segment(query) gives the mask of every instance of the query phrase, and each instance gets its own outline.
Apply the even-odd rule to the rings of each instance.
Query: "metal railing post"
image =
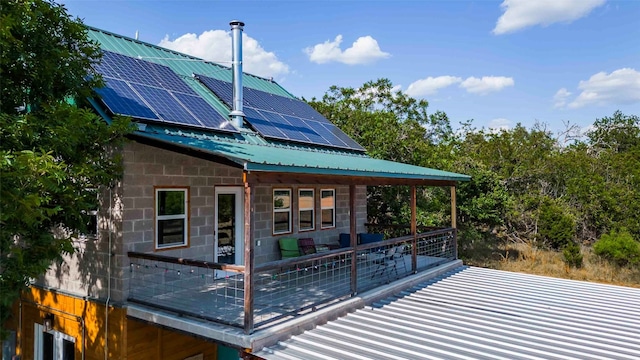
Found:
[[[353,249],[351,263],[351,294],[353,295],[357,294],[357,244],[356,223],[357,219],[356,214],[356,190],[355,185],[351,184],[349,187],[350,216],[350,245]]]

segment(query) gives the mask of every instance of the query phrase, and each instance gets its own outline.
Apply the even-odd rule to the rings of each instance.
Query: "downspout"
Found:
[[[232,61],[233,89],[232,110],[229,115],[233,126],[240,130],[243,126],[243,120],[245,115],[243,112],[243,107],[242,62],[242,34],[244,23],[238,20],[232,20],[230,23],[232,35]]]
[[[111,294],[111,269],[112,247],[112,223],[113,217],[112,200],[113,192],[111,188],[109,190],[109,211],[108,234],[108,252],[107,285],[107,298],[105,302],[105,333],[104,356],[105,360],[109,360],[108,353],[108,338],[109,334],[108,330],[109,312],[109,306]]]

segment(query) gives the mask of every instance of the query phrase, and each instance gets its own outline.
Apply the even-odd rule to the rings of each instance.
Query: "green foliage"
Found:
[[[394,91],[390,80],[382,79],[364,84],[360,89],[332,87],[319,102],[314,99],[311,104],[367,149],[368,154],[374,157],[472,175],[471,181],[457,184],[458,224],[483,231],[495,230],[515,241],[539,241],[556,250],[562,249],[576,238],[588,242],[593,241],[609,229],[624,226],[635,236],[640,236],[640,118],[617,111],[611,116],[596,120],[585,141],[567,142],[567,135],[562,142],[539,123],[528,129],[519,124],[512,129],[496,131],[474,128],[471,120],[463,123],[461,129],[453,134],[448,116],[442,110],[428,115],[426,101],[411,98],[401,92]],[[409,187],[380,186],[368,188],[369,221],[382,224],[407,223],[409,218]],[[450,215],[448,193],[424,187],[419,193],[418,213],[422,225],[445,226]]]
[[[540,208],[538,227],[538,239],[548,246],[556,250],[561,249],[573,242],[573,238],[575,234],[575,223],[571,215],[564,209],[555,202],[548,200],[543,202]]]
[[[448,117],[444,112],[427,113],[428,103],[424,100],[416,100],[399,91],[394,91],[392,83],[387,78],[364,83],[359,89],[332,86],[320,102],[313,98],[310,104],[359,143],[367,149],[368,154],[372,157],[422,166],[435,166],[440,160],[434,156],[439,145],[452,136],[452,132]],[[409,187],[398,187],[376,186],[368,189],[370,221],[382,224],[401,223],[409,218]],[[424,190],[421,197],[420,209],[425,209],[425,198],[438,202],[443,194]]]
[[[475,163],[473,164],[463,164],[458,171],[466,174],[472,177],[471,181],[459,184],[457,193],[458,197],[458,207],[460,223],[470,222],[478,226],[484,226],[491,227],[501,225],[504,223],[505,214],[509,203],[509,194],[503,182],[496,173],[484,167],[482,164]]]
[[[609,233],[603,235],[593,246],[594,253],[599,256],[621,266],[630,265],[636,265],[640,263],[640,242],[636,241],[630,233],[625,229],[621,229],[620,231],[613,230]]]
[[[568,266],[577,268],[581,268],[583,264],[583,256],[580,250],[580,245],[572,241],[570,241],[564,246],[563,251],[563,260]]]
[[[111,185],[122,171],[119,159],[113,152],[122,142],[126,133],[131,132],[128,120],[116,119],[110,126],[90,110],[69,104],[71,98],[81,105],[100,80],[90,66],[99,60],[99,49],[87,39],[85,29],[80,21],[70,19],[63,6],[47,1],[10,0],[2,3],[0,34],[0,88],[2,92],[0,106],[0,267],[0,324],[10,315],[10,307],[32,279],[41,276],[54,260],[62,259],[60,255],[74,251],[71,240],[76,234],[86,232],[86,210],[95,208],[96,189]]]

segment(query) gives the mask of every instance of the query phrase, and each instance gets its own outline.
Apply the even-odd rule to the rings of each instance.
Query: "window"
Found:
[[[91,189],[86,189],[89,194],[89,198],[87,202],[89,205],[88,209],[81,211],[86,227],[85,231],[80,234],[80,239],[89,239],[87,238],[96,239],[98,236],[98,210],[99,205],[98,194],[97,189],[89,188]]]
[[[321,189],[321,214],[322,222],[321,226],[323,229],[335,227],[335,189]]]
[[[34,342],[34,358],[37,360],[44,360],[48,359],[55,360],[75,360],[75,339],[70,336],[54,330],[46,330],[44,326],[36,323],[34,329],[35,333]]]
[[[314,214],[315,206],[315,198],[313,189],[299,189],[298,209],[299,211],[299,231],[303,231],[314,230],[315,226],[315,218]]]
[[[161,249],[187,245],[188,231],[188,216],[187,212],[188,204],[188,189],[184,188],[174,188],[172,189],[156,189],[156,248]]]
[[[14,355],[16,355],[16,331],[12,330],[7,331],[7,336],[2,342],[2,360],[9,360],[14,359]]]
[[[291,232],[291,189],[274,189],[273,194],[273,234],[280,234]]]

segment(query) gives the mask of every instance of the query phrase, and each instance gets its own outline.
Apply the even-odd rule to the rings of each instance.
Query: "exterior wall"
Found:
[[[16,316],[3,326],[8,330],[14,330],[17,334],[17,354],[22,359],[34,359],[34,336],[35,324],[43,324],[46,315],[53,315],[53,330],[60,332],[73,338],[75,342],[75,359],[97,360],[104,359],[125,359],[134,360],[139,359],[178,360],[191,359],[214,360],[220,358],[217,353],[221,350],[233,350],[208,341],[127,318],[125,309],[109,306],[108,328],[104,304],[35,288],[32,288],[15,307]],[[105,335],[108,331],[108,350],[105,354]]]
[[[177,360],[192,359],[213,360],[217,359],[217,345],[197,338],[151,325],[130,318],[127,323],[127,360],[149,360],[153,359],[162,360]]]
[[[338,244],[339,233],[350,233],[349,200],[349,186],[323,185],[302,185],[293,186],[257,186],[255,190],[255,244],[254,256],[257,264],[281,259],[280,254],[278,239],[284,237],[313,238],[316,244]],[[291,189],[292,197],[292,233],[286,234],[273,235],[273,189]],[[315,190],[315,230],[298,232],[298,190],[302,188]],[[321,229],[320,204],[320,189],[336,189],[336,228]],[[366,209],[366,186],[356,186],[356,207],[357,211],[356,228],[358,233],[364,232],[367,214]]]
[[[53,330],[63,333],[75,339],[75,358],[90,360],[105,359],[105,332],[109,332],[107,358],[114,359],[122,359],[126,358],[125,346],[126,340],[123,335],[126,327],[126,310],[117,307],[109,306],[108,328],[107,327],[106,306],[102,304],[31,287],[31,291],[24,294],[16,313],[17,317],[13,322],[13,328],[18,334],[18,355],[23,359],[34,359],[34,331],[36,323],[43,324],[43,318],[49,314],[53,315]]]
[[[152,253],[165,256],[213,261],[214,251],[214,224],[215,188],[221,186],[242,186],[242,170],[225,165],[130,141],[123,149],[124,174],[120,184],[102,194],[99,218],[99,237],[76,241],[77,252],[65,257],[65,262],[54,265],[37,284],[45,288],[53,288],[69,294],[103,301],[108,298],[113,302],[125,303],[129,289],[129,251]],[[328,184],[285,186],[258,185],[254,188],[255,200],[255,256],[256,264],[281,259],[277,240],[283,236],[302,237],[312,237],[317,244],[337,244],[339,233],[349,232],[349,187]],[[189,189],[189,246],[163,250],[155,250],[155,187],[185,187]],[[273,188],[288,188],[292,190],[292,233],[274,236],[272,232],[273,216]],[[315,188],[315,206],[316,231],[298,232],[298,205],[297,192],[299,188]],[[320,191],[324,188],[336,189],[336,228],[320,230]],[[358,186],[356,191],[357,219],[357,232],[364,232],[366,219],[366,186]],[[111,283],[108,276],[111,269]]]

